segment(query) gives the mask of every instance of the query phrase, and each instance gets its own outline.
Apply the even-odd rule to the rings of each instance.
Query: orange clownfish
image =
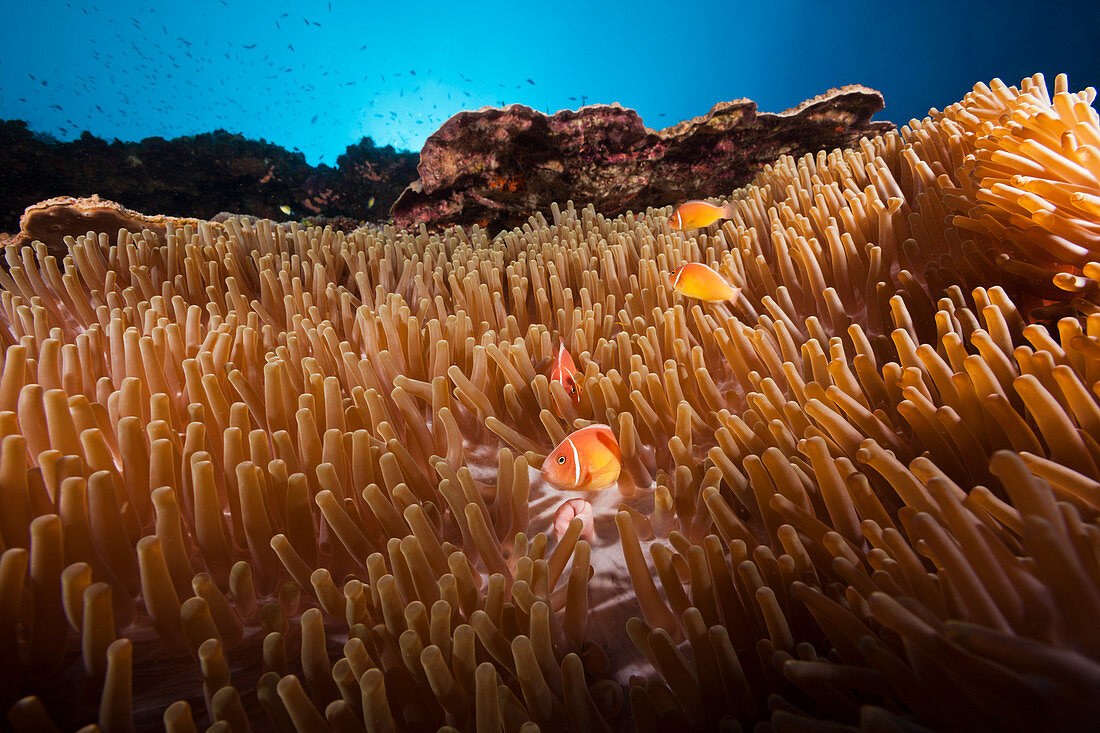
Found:
[[[704,201],[693,200],[680,205],[669,219],[670,226],[675,230],[685,230],[706,227],[719,220],[731,218],[735,212],[734,204],[730,203],[723,206],[711,204]]]
[[[574,403],[579,403],[580,397],[580,386],[576,379],[578,371],[570,353],[565,349],[564,344],[560,343],[558,353],[551,365],[549,375],[550,381],[557,381],[562,383]]]
[[[674,290],[689,297],[710,301],[733,300],[737,298],[741,288],[733,286],[719,273],[705,264],[699,263],[688,263],[680,267],[668,280]]]
[[[543,476],[551,485],[564,490],[589,491],[606,488],[617,482],[622,466],[621,452],[615,435],[608,426],[596,424],[580,429],[567,436],[544,461],[541,470]]]

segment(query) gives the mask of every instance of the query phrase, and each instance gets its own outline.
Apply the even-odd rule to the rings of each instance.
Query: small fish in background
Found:
[[[594,424],[569,434],[547,457],[541,468],[542,476],[553,486],[561,490],[594,491],[610,487],[618,481],[622,466],[622,453],[612,429],[606,425]]]
[[[669,278],[669,282],[673,289],[683,295],[701,300],[712,301],[735,300],[740,292],[740,288],[733,286],[719,273],[705,264],[699,263],[689,263],[682,266]]]
[[[367,205],[368,210],[373,208],[373,207],[375,203],[375,197],[371,196],[368,200]]]
[[[580,386],[576,379],[578,371],[572,356],[565,348],[563,342],[559,342],[559,350],[551,365],[549,375],[549,380],[561,382],[575,404],[579,404],[580,396]]]
[[[292,214],[292,210],[290,206],[284,204],[279,206],[279,210],[285,215],[289,216]]]
[[[678,207],[669,219],[670,226],[675,230],[685,230],[706,227],[722,219],[731,218],[735,212],[735,207],[733,203],[720,206],[703,201],[688,201]]]

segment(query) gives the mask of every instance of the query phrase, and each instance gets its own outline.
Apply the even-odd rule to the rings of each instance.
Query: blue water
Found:
[[[136,140],[151,136],[172,137],[221,128],[302,151],[310,163],[332,163],[347,145],[369,135],[379,144],[414,150],[449,116],[461,110],[517,102],[548,112],[598,102],[617,102],[638,110],[648,127],[659,128],[705,113],[715,102],[748,96],[764,111],[780,111],[834,86],[859,82],[882,91],[888,107],[875,118],[902,123],[958,100],[977,81],[999,76],[1011,85],[1034,72],[1069,74],[1071,89],[1100,85],[1100,56],[1094,50],[1100,27],[1100,4],[1073,2],[689,2],[373,2],[338,0],[316,2],[203,0],[199,2],[1,0],[0,8],[7,30],[0,59],[0,119],[26,119],[32,129],[68,141],[86,130],[100,137]]]

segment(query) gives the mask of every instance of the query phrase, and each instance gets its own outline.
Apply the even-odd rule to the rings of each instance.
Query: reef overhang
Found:
[[[661,130],[647,128],[637,111],[617,105],[590,105],[549,115],[519,104],[461,112],[448,119],[424,144],[418,167],[420,178],[403,192],[390,211],[396,223],[403,226],[477,224],[495,231],[523,224],[532,211],[544,210],[554,201],[573,200],[610,216],[677,201],[714,196],[743,186],[765,165],[784,155],[800,156],[813,151],[853,147],[862,138],[895,129],[890,122],[871,122],[871,117],[885,107],[880,93],[857,84],[830,90],[782,113],[760,113],[749,99],[720,102],[704,115]]]

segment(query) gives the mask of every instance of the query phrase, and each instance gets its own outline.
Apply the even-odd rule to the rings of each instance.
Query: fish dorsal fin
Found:
[[[552,376],[551,372],[554,367],[559,361],[564,345],[564,341],[560,335],[558,336],[559,345],[559,349],[551,355],[543,357],[535,366],[535,372],[541,374],[545,373],[548,377]]]
[[[593,430],[594,435],[598,441],[602,444],[615,456],[617,460],[621,461],[621,450],[613,433],[609,427],[601,425]]]

